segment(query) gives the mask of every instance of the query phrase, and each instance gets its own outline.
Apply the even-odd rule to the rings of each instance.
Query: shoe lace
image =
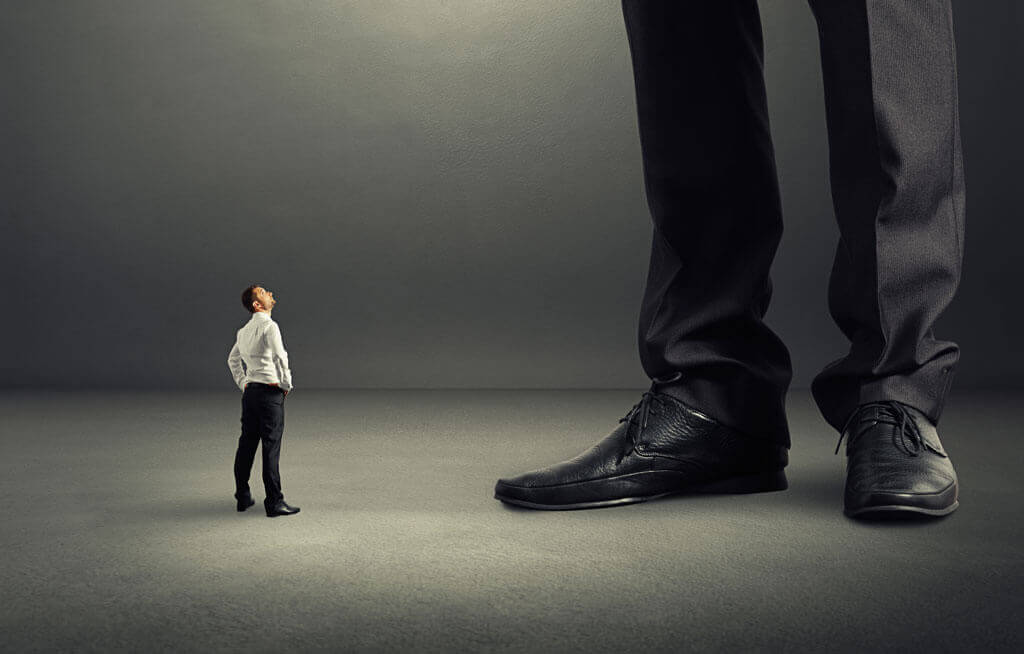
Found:
[[[652,390],[644,392],[642,396],[641,401],[634,405],[624,417],[619,420],[619,423],[626,422],[639,426],[638,437],[648,425],[649,415],[658,415],[658,409],[664,407],[665,403],[657,393]]]
[[[863,434],[876,424],[889,424],[898,428],[893,431],[893,445],[910,456],[918,456],[922,450],[926,448],[926,443],[917,425],[906,406],[896,401],[881,401],[866,403],[853,412],[844,425],[834,453],[838,454],[841,445],[852,424],[858,421],[857,430],[851,433],[846,441],[849,447]]]

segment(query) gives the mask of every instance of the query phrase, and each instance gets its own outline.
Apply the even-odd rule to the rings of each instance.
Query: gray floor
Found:
[[[1022,651],[1023,576],[1020,426],[1024,420],[1024,393],[962,393],[951,398],[941,432],[961,476],[962,507],[946,520],[902,523],[858,523],[841,516],[840,505],[844,461],[806,393],[793,393],[789,405],[794,440],[788,492],[761,495],[677,498],[635,506],[580,512],[535,512],[507,508],[490,497],[495,478],[565,459],[604,435],[637,399],[639,393],[614,391],[483,391],[299,391],[288,399],[282,470],[286,498],[304,509],[298,517],[269,520],[258,509],[239,515],[233,507],[230,464],[238,431],[238,393],[4,392],[0,483],[4,500],[1,629],[4,650],[496,650],[509,651],[724,650],[796,651],[801,650]]]

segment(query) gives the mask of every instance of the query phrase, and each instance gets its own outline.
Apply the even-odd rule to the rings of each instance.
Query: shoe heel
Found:
[[[780,469],[725,479],[705,484],[698,488],[695,492],[711,494],[738,494],[779,491],[788,489],[788,482],[784,470]]]

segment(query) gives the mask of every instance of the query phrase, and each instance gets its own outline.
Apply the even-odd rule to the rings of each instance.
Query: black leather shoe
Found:
[[[282,499],[273,504],[265,504],[266,513],[268,517],[284,516],[288,516],[296,514],[300,512],[300,508],[290,506]]]
[[[847,475],[844,498],[844,512],[850,516],[864,516],[889,512],[907,512],[935,516],[947,515],[958,507],[958,479],[951,462],[940,441],[935,427],[925,415],[915,408],[895,401],[863,403],[848,419],[840,436],[836,451],[846,437]]]
[[[783,468],[788,464],[788,452],[785,446],[748,437],[719,423],[672,397],[657,391],[657,381],[610,435],[574,459],[540,470],[498,481],[495,488],[495,498],[507,503],[535,509],[582,509],[640,502],[678,493],[747,493],[784,490],[788,486]]]
[[[251,496],[247,494],[240,497],[236,495],[236,499],[237,503],[236,507],[238,512],[243,512],[255,504],[254,500]]]

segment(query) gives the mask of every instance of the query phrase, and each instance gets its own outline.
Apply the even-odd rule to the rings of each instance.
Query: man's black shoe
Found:
[[[958,479],[951,462],[940,441],[935,427],[925,415],[915,408],[895,401],[863,403],[847,420],[836,448],[837,454],[842,441],[846,437],[847,475],[844,498],[844,512],[850,516],[904,512],[936,516],[948,515],[958,507]]]
[[[237,503],[236,507],[238,512],[243,512],[256,503],[249,493],[240,497],[236,495],[236,499]]]
[[[583,509],[641,502],[677,493],[747,493],[784,490],[788,486],[783,468],[788,464],[788,452],[785,446],[748,437],[719,423],[671,396],[658,392],[657,381],[612,433],[589,450],[570,460],[547,468],[496,482],[495,498],[507,503],[535,509]]]
[[[300,508],[290,506],[283,499],[271,504],[265,504],[266,513],[268,517],[284,516],[288,516],[296,514],[300,512]]]

